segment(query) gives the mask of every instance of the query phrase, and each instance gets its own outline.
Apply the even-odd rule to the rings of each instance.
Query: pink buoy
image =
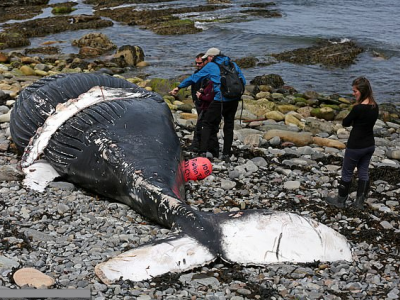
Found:
[[[198,157],[184,162],[184,167],[185,181],[192,180],[200,180],[205,178],[211,174],[212,172],[212,165],[209,159],[208,159],[204,157]]]

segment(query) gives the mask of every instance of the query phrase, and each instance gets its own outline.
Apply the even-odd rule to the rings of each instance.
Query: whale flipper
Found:
[[[218,257],[209,251],[209,249],[200,244],[197,240],[186,235],[182,236],[161,241],[154,244],[148,244],[123,253],[105,262],[98,264],[95,268],[96,275],[106,284],[111,284],[120,279],[136,281],[146,280],[169,272],[174,273],[178,273],[190,270],[204,265],[210,263]]]

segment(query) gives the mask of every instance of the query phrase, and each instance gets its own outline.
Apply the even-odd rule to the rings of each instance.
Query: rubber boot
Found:
[[[362,210],[364,209],[364,203],[368,196],[369,190],[369,180],[367,181],[363,180],[359,180],[358,182],[358,186],[356,199],[353,205],[356,208]]]
[[[338,208],[345,208],[345,203],[348,198],[351,181],[349,182],[345,182],[342,180],[341,180],[338,187],[338,196],[334,197],[328,197],[326,198],[326,202],[330,205],[334,206]]]

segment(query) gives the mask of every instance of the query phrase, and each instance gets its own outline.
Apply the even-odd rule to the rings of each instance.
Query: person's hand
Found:
[[[200,99],[201,94],[202,96],[201,92],[197,91],[196,94],[197,98]]]
[[[174,96],[178,93],[179,89],[177,86],[176,88],[175,88],[171,91],[168,93]]]

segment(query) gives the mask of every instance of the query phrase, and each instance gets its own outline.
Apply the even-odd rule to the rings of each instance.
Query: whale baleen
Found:
[[[110,284],[121,279],[139,281],[169,272],[182,272],[211,262],[219,258],[226,262],[260,266],[273,263],[352,260],[351,249],[345,237],[332,229],[312,219],[288,212],[276,212],[265,210],[244,210],[232,213],[209,213],[198,211],[185,203],[185,193],[184,166],[179,138],[176,133],[172,114],[168,106],[160,95],[138,87],[125,80],[99,74],[63,74],[43,78],[24,90],[20,95],[11,114],[11,135],[18,149],[22,152],[21,165],[27,175],[25,185],[42,190],[50,179],[59,176],[86,189],[126,204],[147,218],[173,230],[170,237],[132,249],[96,266],[95,272],[104,283]],[[45,183],[41,185],[42,170],[51,177],[44,179]]]

